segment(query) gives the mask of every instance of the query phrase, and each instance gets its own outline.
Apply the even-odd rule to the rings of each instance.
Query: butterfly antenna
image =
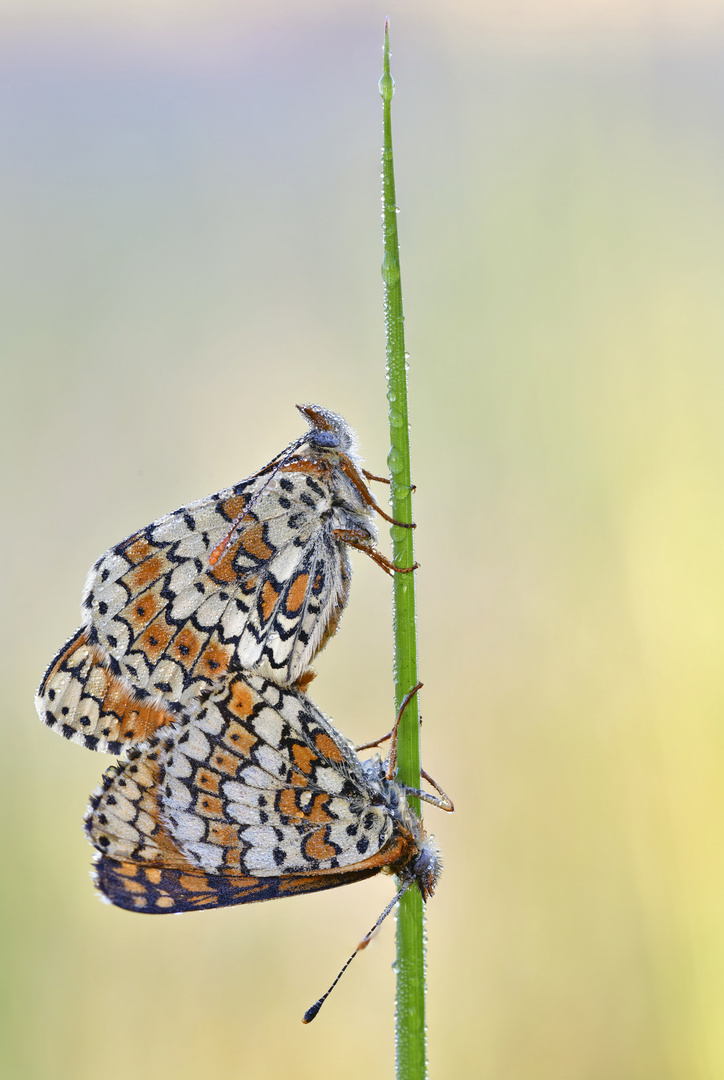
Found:
[[[374,925],[358,945],[344,965],[325,994],[316,1001],[304,1014],[303,1023],[308,1024],[316,1017],[325,1001],[331,993],[357,954],[367,947],[373,935],[401,897],[410,886],[413,881],[407,881],[398,891],[379,917]]]

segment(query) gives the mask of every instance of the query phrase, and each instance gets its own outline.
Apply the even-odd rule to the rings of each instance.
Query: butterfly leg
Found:
[[[406,707],[422,687],[423,683],[419,682],[405,695],[397,712],[396,720],[390,735],[391,743],[387,767],[387,778],[391,780],[394,776],[396,770],[397,754],[397,738],[399,726]]]
[[[421,777],[429,783],[438,793],[439,797],[434,796],[426,792],[405,786],[405,792],[437,807],[447,812],[454,812],[454,805],[451,799],[437,783],[421,768],[420,773]]]
[[[391,729],[387,734],[372,742],[355,747],[355,751],[357,752],[378,747],[383,743],[392,737],[394,729]],[[419,722],[422,727],[422,718],[421,716]]]
[[[363,468],[362,473],[367,480],[379,482],[389,485],[391,482],[389,478],[376,475]],[[410,485],[410,491],[412,492],[416,491],[416,485]]]
[[[370,546],[369,537],[362,530],[350,529],[337,529],[331,534],[337,539],[342,541],[350,546],[362,551],[389,574],[396,573],[408,573],[418,568],[420,564],[416,563],[411,567],[398,567],[387,558],[374,548]]]
[[[417,526],[413,523],[406,523],[400,522],[390,516],[379,506],[361,477],[354,464],[346,455],[341,455],[339,465],[342,470],[358,491],[365,503],[370,506],[386,520],[390,523],[399,527],[408,528],[414,528]]]

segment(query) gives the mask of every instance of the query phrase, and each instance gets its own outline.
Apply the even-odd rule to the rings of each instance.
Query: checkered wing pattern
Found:
[[[167,515],[119,543],[97,561],[88,578],[83,601],[84,624],[55,658],[45,676],[35,703],[46,724],[93,749],[117,751],[117,744],[137,744],[171,721],[175,712],[232,670],[251,670],[287,686],[305,680],[309,663],[335,631],[347,600],[351,573],[347,548],[349,542],[373,553],[377,535],[370,496],[358,475],[353,435],[341,417],[307,405],[310,433],[253,477]]]
[[[101,649],[88,643],[88,630],[80,629],[59,653],[45,676],[36,699],[37,708],[45,723],[69,739],[90,749],[119,754],[124,746],[145,741],[174,719],[174,713],[168,702],[133,691],[125,679],[111,672],[107,658]]]
[[[336,622],[348,594],[349,560],[324,525],[332,513],[330,489],[305,473],[280,470],[254,499],[254,508],[244,515],[244,483],[177,511],[122,542],[99,560],[90,575],[84,599],[91,641],[105,651],[113,667],[136,688],[182,704],[231,668],[259,671],[286,684],[300,677]],[[211,559],[229,537],[217,560]]]
[[[385,870],[398,872],[419,854],[423,838],[419,825],[413,823],[400,790],[396,786],[393,799],[306,695],[241,673],[230,678],[176,727],[173,736],[132,754],[131,759],[106,775],[103,788],[93,797],[87,821],[88,834],[98,851],[96,878],[99,889],[112,903],[130,910],[161,913],[252,902],[340,886]]]

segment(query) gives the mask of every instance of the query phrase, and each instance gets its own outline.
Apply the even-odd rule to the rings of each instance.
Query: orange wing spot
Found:
[[[162,576],[169,567],[163,555],[157,553],[127,573],[121,580],[130,590],[132,595],[142,591],[147,586]]]
[[[193,903],[197,908],[205,906],[211,908],[219,906],[219,897],[215,890],[209,894],[199,894],[189,897],[187,902]]]
[[[321,588],[323,581],[322,575],[318,572],[315,578],[313,586],[314,591],[317,592]]]
[[[235,777],[239,766],[239,759],[237,755],[217,749],[214,753],[210,763],[213,767],[231,777]]]
[[[134,566],[148,558],[158,550],[143,537],[130,544],[123,552],[124,555]]]
[[[145,894],[147,890],[145,886],[141,881],[125,880],[125,888],[129,893],[138,894]],[[128,876],[124,874],[124,876]]]
[[[195,809],[201,816],[209,818],[214,817],[220,818],[223,817],[223,804],[221,799],[207,794],[201,794],[196,798]]]
[[[287,595],[286,604],[286,610],[291,613],[295,613],[303,604],[307,591],[309,580],[309,573],[304,573],[297,576],[290,588]]]
[[[344,759],[344,754],[336,743],[325,733],[319,733],[315,738],[314,742],[321,755],[333,763],[341,763]]]
[[[158,661],[164,653],[174,633],[174,628],[168,625],[164,616],[160,616],[139,635],[134,646],[135,651],[140,649],[152,662]]]
[[[222,550],[222,545],[219,545],[209,557],[209,563],[214,569],[208,572],[212,580],[218,584],[234,584],[238,577],[233,565],[233,555],[238,549],[238,542],[233,547]]]
[[[243,513],[247,500],[244,494],[232,496],[224,501],[221,506],[221,510],[230,521],[235,522]]]
[[[162,878],[162,871],[158,868],[148,868],[144,871],[147,881],[155,885],[159,885]]]
[[[329,795],[326,793],[320,793],[314,798],[311,810],[306,813],[305,817],[312,822],[321,824],[330,822],[335,819],[326,811],[325,806],[329,801]]]
[[[153,621],[157,615],[166,606],[166,602],[160,595],[160,582],[154,587],[148,589],[130,601],[123,610],[122,614],[124,619],[129,622],[135,634],[139,633]]]
[[[238,846],[234,846],[225,848],[223,860],[224,865],[223,869],[228,872],[233,871],[240,871],[241,867],[241,853]]]
[[[116,872],[124,877],[129,878],[135,877],[139,871],[139,867],[134,864],[127,862],[118,863],[118,866],[114,868]]]
[[[336,854],[336,849],[326,841],[324,827],[314,831],[304,842],[302,846],[305,856],[320,861],[333,858]]]
[[[226,646],[212,639],[202,652],[195,666],[195,671],[209,679],[214,680],[221,678],[227,671],[233,650],[232,645]]]
[[[182,888],[194,892],[200,892],[215,893],[215,891],[209,883],[205,875],[200,873],[198,875],[194,874],[181,875],[178,880]]]
[[[303,788],[308,786],[308,778],[298,772],[293,772],[290,781],[291,786],[296,788],[300,787]]]
[[[231,696],[227,706],[229,711],[241,719],[245,719],[252,715],[254,707],[254,702],[252,694],[250,690],[243,680],[237,678],[229,686]]]
[[[317,760],[317,755],[310,748],[303,744],[299,743],[294,743],[291,747],[291,752],[295,763],[303,773],[308,774],[311,772],[311,763]]]
[[[295,792],[290,788],[285,788],[280,792],[276,801],[276,805],[279,812],[285,816],[298,818],[303,816],[303,811],[297,806]]]
[[[176,635],[169,653],[188,670],[193,666],[205,642],[205,638],[191,627],[187,625]]]
[[[115,714],[112,721],[108,716],[109,739],[122,741],[126,738],[132,738],[136,741],[142,741],[154,734],[157,730],[173,720],[173,715],[162,704],[145,699],[138,702],[124,681],[106,672],[108,678],[106,692],[98,697],[104,714]],[[134,734],[127,734],[130,729]]]
[[[257,558],[264,560],[268,560],[274,554],[274,550],[267,545],[263,537],[263,525],[259,522],[255,522],[250,527],[243,530],[240,537],[240,541],[241,545],[247,553]]]
[[[212,823],[208,829],[208,840],[213,843],[229,848],[236,846],[238,848],[239,839],[237,826],[231,825],[227,825],[220,823]]]
[[[199,767],[196,771],[193,780],[194,786],[212,794],[218,794],[220,781],[218,776],[204,767]]]
[[[175,902],[173,898],[168,895],[164,894],[157,897],[155,901],[155,906],[159,908],[169,908],[174,906]]]
[[[296,794],[292,788],[286,788],[281,791],[276,801],[276,807],[280,813],[292,818],[301,819],[319,824],[326,824],[334,820],[332,816],[326,812],[325,805],[329,800],[330,796],[326,793],[319,793],[314,799],[310,808],[305,810],[299,807],[296,800]]]
[[[227,725],[223,741],[238,755],[249,758],[251,750],[258,740],[255,736],[239,723],[232,721]]]
[[[261,595],[262,605],[262,615],[264,623],[269,620],[280,594],[274,588],[269,581],[265,581],[263,586]]]

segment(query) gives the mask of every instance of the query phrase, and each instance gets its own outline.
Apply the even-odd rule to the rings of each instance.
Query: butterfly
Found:
[[[405,891],[415,884],[426,902],[433,894],[442,869],[439,850],[407,802],[411,794],[452,812],[452,802],[432,780],[440,799],[394,781],[397,727],[405,707],[421,683],[405,697],[391,733],[392,748],[385,764],[377,757],[362,762],[353,747],[300,689],[282,687],[260,676],[238,672],[201,695],[167,731],[153,737],[145,748],[134,747],[104,775],[101,788],[92,796],[85,821],[86,833],[96,849],[93,878],[104,899],[128,911],[155,914],[203,910],[275,899],[340,887],[381,873],[396,874],[401,887],[327,990],[304,1015],[305,1024],[314,1019],[346,969]]]
[[[43,722],[90,749],[119,754],[124,747],[145,742],[174,719],[179,710],[231,670],[251,670],[281,685],[305,686],[314,675],[308,669],[313,658],[335,632],[348,598],[351,574],[348,547],[358,548],[389,573],[413,570],[396,566],[377,550],[376,514],[398,525],[376,502],[364,479],[381,479],[361,469],[354,433],[344,419],[317,405],[298,405],[310,429],[250,478],[156,520],[111,548],[92,566],[82,599],[83,624],[52,661],[37,693],[36,706]]]
[[[294,688],[284,688],[260,676],[240,673],[229,676],[182,712],[170,730],[151,739],[146,747],[129,749],[126,759],[106,772],[101,788],[92,796],[86,822],[87,835],[96,849],[95,882],[102,895],[116,906],[135,912],[164,913],[209,909],[331,889],[384,872],[396,874],[406,888],[416,883],[425,901],[433,894],[441,869],[439,851],[408,804],[410,793],[451,810],[451,802],[405,787],[392,778],[391,765],[376,757],[363,761],[306,694]]]

